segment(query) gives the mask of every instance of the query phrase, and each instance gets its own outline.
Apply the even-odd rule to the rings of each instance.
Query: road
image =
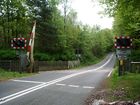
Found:
[[[113,68],[115,61],[115,55],[111,54],[108,54],[108,55],[104,60],[99,63],[98,64],[82,68],[79,70],[70,70],[56,71],[52,71],[42,72],[36,75],[30,77],[13,79],[8,81],[1,82],[0,85],[0,105],[84,105],[84,103],[85,99],[89,96],[91,91],[95,90],[105,78],[109,77],[113,69]]]

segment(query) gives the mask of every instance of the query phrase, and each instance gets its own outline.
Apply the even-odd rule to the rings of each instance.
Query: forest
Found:
[[[51,61],[64,60],[62,61],[80,59],[82,62],[93,61],[104,56],[107,53],[113,49],[113,39],[114,35],[113,30],[107,29],[102,29],[98,26],[96,25],[92,27],[88,25],[83,24],[77,20],[77,14],[69,5],[69,4],[68,0],[1,0],[0,3],[0,59],[17,59],[16,56],[16,51],[11,48],[11,39],[14,38],[23,37],[27,39],[29,39],[30,35],[29,34],[31,31],[34,19],[37,23],[36,30],[36,34],[35,43],[34,56],[36,60],[46,60]],[[119,25],[123,23],[122,22],[119,17],[121,13],[119,11],[118,16],[115,17],[114,29],[119,30],[120,26]],[[135,36],[136,35],[138,30],[137,26],[137,31],[132,29],[128,31],[124,29],[123,32],[130,32],[135,31]],[[62,5],[63,9],[63,13],[62,10],[58,9],[59,5]],[[134,28],[135,27],[139,24],[133,24]],[[117,21],[117,25],[116,20],[120,22],[120,24]],[[107,10],[111,10],[111,7],[110,9]]]
[[[140,61],[140,4],[139,0],[100,0],[100,1],[102,5],[106,5],[105,8],[105,14],[109,16],[114,17],[113,30],[113,34],[121,36],[122,35],[131,36],[133,44],[131,59],[133,61]]]

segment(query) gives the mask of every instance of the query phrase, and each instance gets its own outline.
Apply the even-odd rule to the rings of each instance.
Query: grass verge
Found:
[[[0,68],[0,81],[8,80],[9,79],[23,77],[33,75],[32,73],[23,73],[15,72],[7,71],[3,69]]]
[[[132,101],[136,100],[139,100],[140,98],[140,74],[132,73],[127,73],[123,76],[119,77],[118,74],[117,70],[118,68],[119,67],[115,67],[115,69],[112,75],[109,79],[108,85],[112,92],[113,92],[112,96],[109,97],[110,99],[114,101],[119,100],[134,100]]]

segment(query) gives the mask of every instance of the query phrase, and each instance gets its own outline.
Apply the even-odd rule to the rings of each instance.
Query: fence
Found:
[[[68,69],[78,66],[80,63],[79,59],[78,61],[35,61],[34,71],[39,71],[54,70],[59,70]],[[1,68],[11,71],[21,71],[21,69],[20,64],[18,60],[0,60],[0,68]],[[27,69],[25,69],[23,70],[27,72]]]
[[[132,72],[136,72],[140,73],[140,62],[131,62],[131,70]]]
[[[7,70],[12,71],[20,71],[20,66],[19,61],[11,60],[0,60],[0,67]]]
[[[76,66],[80,65],[80,61],[78,60],[74,61],[38,61],[39,63],[39,71],[53,70],[58,70],[69,69],[74,67],[78,67]]]

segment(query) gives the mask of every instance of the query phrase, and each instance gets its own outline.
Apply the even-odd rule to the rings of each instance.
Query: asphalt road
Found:
[[[113,69],[113,68],[115,61],[115,55],[111,54],[109,54],[103,61],[95,65],[90,66],[82,68],[79,70],[72,70],[56,71],[52,71],[42,72],[36,75],[30,77],[17,79],[6,81],[0,83],[0,105],[84,105],[84,103],[85,99],[89,96],[90,92],[96,89],[105,78],[109,77]]]

